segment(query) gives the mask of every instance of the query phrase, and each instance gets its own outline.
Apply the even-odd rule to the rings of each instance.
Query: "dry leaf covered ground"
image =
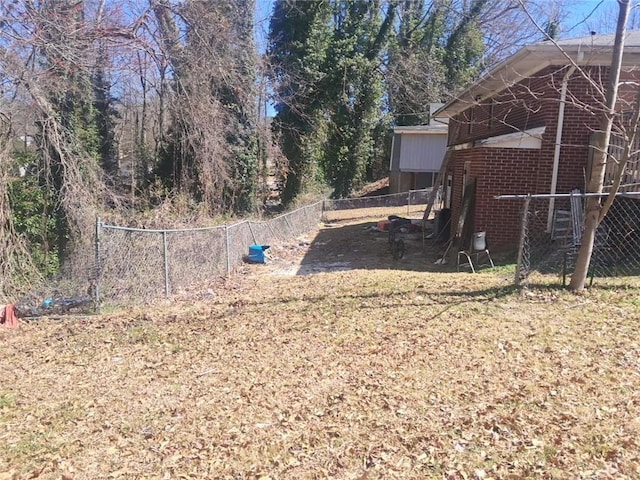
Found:
[[[204,299],[115,312],[88,319],[43,320],[0,332],[0,478],[85,479],[120,478],[337,479],[640,478],[640,285],[634,278],[603,283],[583,296],[541,287],[521,294],[510,286],[510,275],[502,273],[440,273],[406,269],[385,261],[376,267],[283,276],[278,264],[250,266]],[[350,252],[362,263],[364,251],[342,242],[340,252],[315,253],[326,260]]]

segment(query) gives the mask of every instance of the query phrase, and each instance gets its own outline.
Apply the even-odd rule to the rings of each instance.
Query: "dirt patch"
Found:
[[[390,178],[386,177],[375,182],[370,183],[360,190],[354,194],[354,197],[365,197],[372,196],[385,195],[389,194],[389,179]]]
[[[267,252],[267,261],[265,265],[244,266],[240,271],[268,275],[307,275],[322,272],[331,272],[358,269],[376,269],[426,271],[448,271],[447,267],[437,267],[434,263],[443,250],[444,245],[423,240],[421,232],[399,234],[405,246],[403,258],[393,259],[390,248],[388,232],[377,230],[378,221],[377,217],[373,219],[338,222],[323,224],[316,231],[287,243],[272,245]]]

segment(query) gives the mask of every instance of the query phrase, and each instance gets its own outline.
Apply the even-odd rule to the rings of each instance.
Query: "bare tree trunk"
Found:
[[[587,186],[587,193],[602,193],[610,139],[617,98],[627,24],[630,10],[630,0],[618,0],[619,10],[612,60],[605,97],[605,110],[601,119],[599,129],[594,147],[594,157],[589,180]],[[594,246],[596,230],[601,220],[601,200],[597,197],[587,197],[585,225],[575,269],[570,284],[571,289],[578,292],[584,290]]]

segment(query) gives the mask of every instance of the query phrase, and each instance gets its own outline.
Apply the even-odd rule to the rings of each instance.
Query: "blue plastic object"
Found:
[[[258,245],[254,244],[249,246],[249,254],[248,258],[250,262],[255,263],[265,263],[265,258],[264,251],[271,247],[268,245]]]

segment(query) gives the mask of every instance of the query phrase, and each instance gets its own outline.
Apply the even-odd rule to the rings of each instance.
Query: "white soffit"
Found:
[[[393,132],[395,134],[404,134],[427,135],[444,135],[448,134],[448,125],[444,124],[439,125],[421,126],[398,126],[394,127]]]
[[[518,132],[490,137],[474,142],[474,147],[497,148],[507,148],[530,149],[540,149],[542,142],[542,136],[545,132],[546,126],[540,127]]]

